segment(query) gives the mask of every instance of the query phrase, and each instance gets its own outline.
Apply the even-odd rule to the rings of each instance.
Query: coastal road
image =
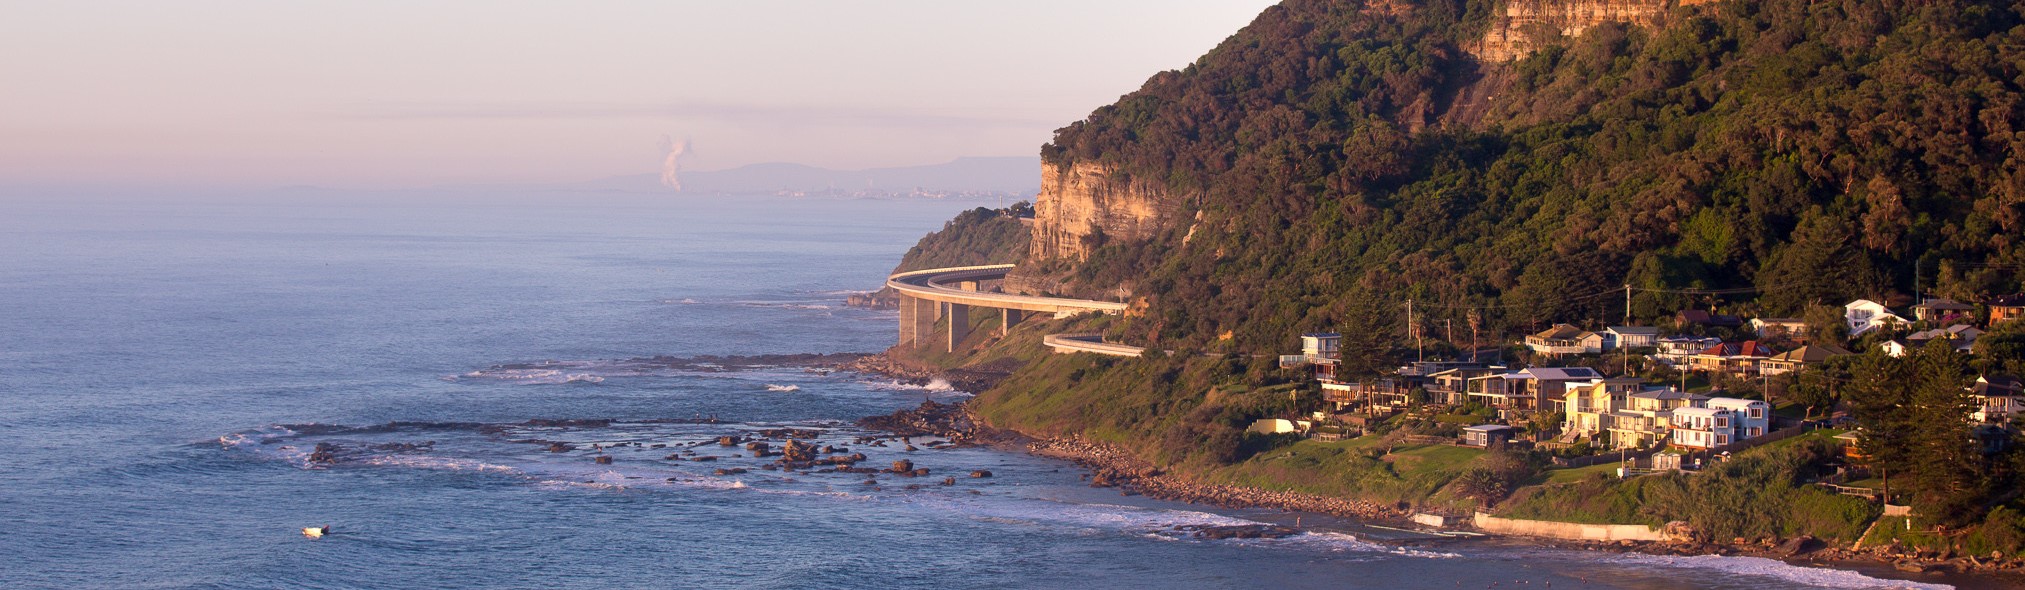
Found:
[[[1059,317],[1087,312],[1118,314],[1128,308],[1126,303],[1078,299],[1008,294],[980,290],[983,282],[1003,279],[1015,265],[1001,264],[931,269],[899,273],[889,276],[887,284],[901,295],[900,344],[926,345],[935,324],[945,314],[950,316],[946,345],[951,352],[968,333],[970,307],[996,308],[1003,314],[1002,331],[1008,330],[1027,312],[1050,313]],[[1116,346],[1079,340],[1083,345]],[[1102,354],[1117,354],[1122,349]]]

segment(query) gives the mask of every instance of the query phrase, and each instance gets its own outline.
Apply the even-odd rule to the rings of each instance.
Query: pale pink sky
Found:
[[[852,169],[932,163],[963,156],[1033,155],[1053,130],[1136,88],[1156,71],[1183,67],[1274,3],[1266,0],[736,0],[561,2],[494,1],[440,2],[105,1],[9,2],[0,24],[0,185],[59,186],[139,185],[248,187],[301,184],[341,187],[391,187],[474,182],[561,182],[657,171],[665,135],[693,138],[695,171],[777,160]]]

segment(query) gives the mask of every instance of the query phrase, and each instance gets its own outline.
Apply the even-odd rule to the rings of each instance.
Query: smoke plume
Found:
[[[690,150],[691,144],[689,138],[684,138],[678,141],[664,135],[663,144],[667,146],[667,154],[665,158],[661,175],[661,183],[679,193],[683,189],[679,176],[680,162],[684,155]]]

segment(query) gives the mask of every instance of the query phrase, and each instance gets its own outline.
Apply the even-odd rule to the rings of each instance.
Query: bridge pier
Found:
[[[900,301],[900,311],[899,344],[904,345],[914,345],[918,347],[926,343],[932,333],[936,316],[935,310],[939,308],[940,303],[923,298],[902,295]]]
[[[1023,319],[1023,311],[1010,308],[1001,308],[1002,316],[1000,335],[1002,337],[1009,336],[1012,327]]]
[[[951,303],[948,306],[948,352],[955,352],[963,339],[968,336],[970,329],[969,313],[970,305]]]

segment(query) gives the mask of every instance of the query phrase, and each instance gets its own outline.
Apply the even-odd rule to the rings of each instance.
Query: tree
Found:
[[[1857,360],[1853,368],[1853,381],[1845,394],[1863,428],[1863,445],[1900,495],[1910,498],[1913,506],[1921,514],[1943,524],[1958,525],[1980,517],[1980,502],[1987,494],[1989,481],[1982,474],[1983,460],[1972,438],[1969,417],[1975,405],[1967,389],[1971,379],[1966,358],[1956,353],[1948,343],[1939,339],[1899,360],[1873,350]]]

